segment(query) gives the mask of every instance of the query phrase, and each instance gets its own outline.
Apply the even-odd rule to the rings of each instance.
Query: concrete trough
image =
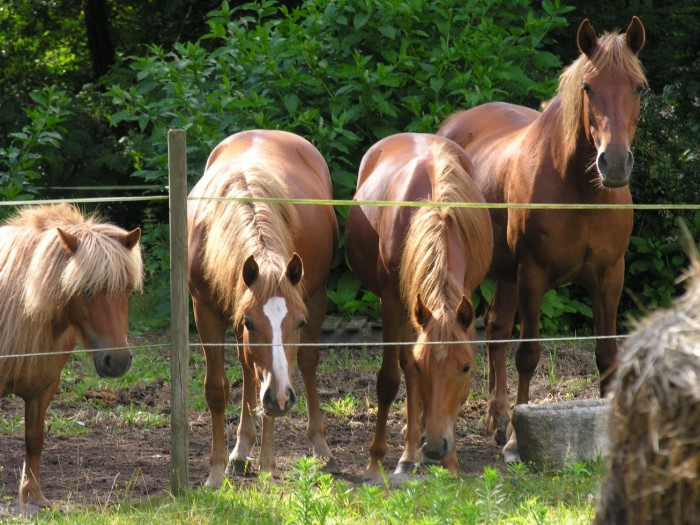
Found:
[[[609,399],[585,399],[545,404],[527,404],[517,405],[513,411],[512,422],[516,434],[520,460],[530,464],[535,470],[556,470],[574,462],[585,460],[594,460],[599,457],[607,455],[609,442],[608,425]]]

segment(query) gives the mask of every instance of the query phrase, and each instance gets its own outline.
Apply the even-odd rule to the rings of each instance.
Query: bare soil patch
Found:
[[[96,402],[77,408],[58,395],[50,406],[54,411],[88,421],[89,433],[68,437],[57,436],[48,428],[42,459],[42,487],[47,498],[60,505],[105,505],[126,499],[135,500],[170,491],[170,426],[151,428],[128,427],[122,420],[108,416],[109,408],[98,408]],[[358,483],[368,460],[368,447],[373,434],[376,408],[375,379],[377,370],[362,372],[352,369],[340,369],[318,374],[321,403],[329,403],[334,398],[342,398],[350,392],[363,401],[363,406],[347,418],[324,412],[330,445],[343,471],[337,477],[353,483]],[[558,344],[552,366],[553,351],[544,350],[531,391],[531,401],[538,403],[597,396],[598,390],[592,348]],[[481,473],[486,466],[505,469],[501,452],[491,436],[486,435],[482,421],[486,409],[485,350],[481,347],[472,382],[472,398],[463,408],[459,422],[457,447],[462,471],[468,474]],[[169,387],[163,380],[118,390],[108,388],[90,393],[86,397],[100,400],[109,407],[132,404],[156,412],[169,412]],[[291,416],[277,419],[275,441],[278,469],[277,476],[286,476],[292,461],[312,452],[305,436],[306,419],[299,413],[294,411]],[[210,444],[210,421],[208,412],[192,411],[190,416],[189,453],[190,483],[192,488],[200,487],[207,478]],[[14,435],[1,437],[0,470],[0,495],[5,502],[15,500],[24,456],[23,426]],[[402,405],[404,393],[401,389],[389,421],[389,450],[385,463],[388,472],[393,470],[401,454]],[[23,401],[13,397],[0,400],[0,418],[12,418],[23,413]],[[233,448],[238,419],[230,409],[227,425],[229,451]],[[241,383],[232,384],[231,405],[240,405]],[[380,352],[376,349],[352,348],[348,351],[360,358],[362,352]],[[297,370],[295,384],[298,392],[302,392],[301,379]],[[169,348],[159,350],[166,360]],[[235,357],[230,357],[231,366],[237,366]],[[513,368],[509,374],[512,381],[516,378]],[[510,384],[511,399],[514,392],[514,384]],[[90,417],[99,412],[103,417]]]

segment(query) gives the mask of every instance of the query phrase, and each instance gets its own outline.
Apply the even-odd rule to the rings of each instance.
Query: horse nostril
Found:
[[[266,407],[273,407],[275,403],[275,399],[273,397],[272,390],[269,388],[267,388],[264,393],[263,396],[263,405]]]
[[[107,371],[111,371],[112,367],[112,360],[111,355],[107,354],[104,356],[103,363],[104,369]]]
[[[427,441],[425,435],[422,435],[420,441],[420,447],[421,449],[425,447],[427,443]]]
[[[605,175],[608,173],[609,169],[605,153],[602,153],[598,158],[597,164],[598,170],[599,168],[600,173]]]
[[[286,392],[288,399],[286,408],[289,409],[293,407],[295,405],[296,401],[296,396],[294,391],[291,387],[287,387]]]

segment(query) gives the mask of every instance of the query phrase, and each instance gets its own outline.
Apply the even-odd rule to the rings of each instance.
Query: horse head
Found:
[[[132,354],[127,341],[128,321],[128,305],[131,289],[109,290],[103,287],[96,290],[87,285],[84,290],[70,298],[67,305],[67,316],[70,323],[77,328],[79,334],[86,345],[96,350],[92,352],[95,369],[100,377],[121,377],[131,368]],[[81,240],[76,236],[58,227],[58,233],[62,246],[70,256],[74,256],[81,248]],[[128,251],[133,250],[141,237],[141,230],[137,228],[131,232],[117,235],[116,240]]]
[[[454,448],[455,426],[461,408],[468,396],[471,382],[471,369],[474,358],[474,354],[470,344],[461,341],[471,340],[474,311],[469,300],[463,296],[456,310],[446,309],[435,315],[422,303],[421,296],[417,295],[412,314],[413,322],[418,331],[418,338],[413,350],[413,360],[423,408],[423,433],[421,437],[421,450],[425,458],[431,461],[442,461]]]
[[[607,188],[619,188],[628,184],[634,161],[631,146],[640,113],[640,96],[645,87],[646,82],[637,57],[645,42],[645,31],[641,21],[635,16],[626,31],[624,38],[609,34],[599,38],[587,18],[582,22],[577,32],[577,43],[585,64],[581,72],[580,83],[582,102],[581,113],[584,131],[597,150],[595,165],[603,186]]]
[[[296,402],[296,396],[291,383],[291,376],[300,340],[300,332],[306,324],[306,312],[299,284],[303,276],[303,264],[299,255],[294,253],[288,262],[283,276],[278,280],[274,276],[262,274],[257,263],[252,255],[245,261],[242,271],[243,281],[249,292],[249,300],[241,301],[245,304],[240,315],[242,327],[244,355],[253,365],[260,383],[260,400],[265,414],[269,416],[282,416],[289,412]],[[276,284],[274,293],[268,293],[271,281]]]

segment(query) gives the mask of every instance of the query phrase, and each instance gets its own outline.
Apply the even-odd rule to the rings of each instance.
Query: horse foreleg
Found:
[[[521,263],[518,272],[519,308],[521,327],[520,336],[521,340],[516,351],[515,361],[518,374],[518,386],[516,400],[516,404],[529,403],[529,391],[530,383],[540,359],[541,351],[541,346],[538,340],[540,334],[539,330],[540,310],[542,298],[548,286],[545,276],[535,264],[526,265]],[[533,339],[536,341],[522,341]]]
[[[391,404],[395,398],[399,388],[401,379],[398,361],[399,348],[395,346],[384,346],[382,363],[377,376],[377,384],[376,388],[378,405],[374,436],[370,446],[370,461],[363,475],[363,480],[376,480],[381,479],[382,475],[380,464],[384,458],[388,449],[386,438],[388,416]]]
[[[304,384],[307,403],[308,420],[307,431],[307,436],[313,448],[313,456],[325,462],[324,471],[332,473],[339,473],[339,466],[327,443],[327,432],[321,416],[316,374],[319,357],[319,347],[301,347],[297,356],[297,360]]]
[[[420,448],[420,440],[422,428],[421,401],[415,377],[416,373],[411,352],[411,347],[403,345],[400,349],[400,364],[404,374],[406,389],[406,430],[404,436],[404,451],[395,470],[395,474],[406,474],[411,473],[414,469],[416,464],[420,463],[422,455]]]
[[[236,444],[230,456],[227,471],[239,475],[247,475],[251,473],[250,458],[256,442],[256,427],[255,418],[257,403],[257,382],[254,369],[246,360],[243,346],[238,346],[238,357],[242,367],[243,380],[241,414],[239,425],[237,431],[237,439]]]
[[[505,444],[508,424],[510,420],[510,405],[508,397],[507,371],[506,367],[508,343],[492,343],[487,343],[489,387],[489,401],[487,411],[484,417],[484,422],[487,432],[494,433],[496,442],[501,446]],[[488,341],[509,339],[511,337],[515,315],[517,308],[517,286],[513,283],[498,280],[496,284],[494,295],[485,317],[485,334]]]
[[[276,467],[276,463],[273,446],[274,446],[273,438],[274,434],[274,424],[275,418],[270,416],[264,416],[262,423],[262,432],[258,462],[258,470],[274,473]]]
[[[595,334],[599,336],[616,336],[616,327],[617,311],[623,287],[624,275],[624,262],[622,258],[617,265],[608,268],[600,281],[591,286],[587,286],[592,299]],[[596,362],[600,377],[600,397],[605,397],[609,390],[617,364],[617,356],[618,352],[616,338],[598,339],[595,348]]]
[[[204,384],[204,394],[211,415],[212,425],[212,434],[209,476],[204,485],[217,489],[222,484],[228,455],[225,431],[225,411],[229,397],[229,382],[225,372],[224,347],[222,346],[227,325],[218,314],[199,301],[193,300],[193,307],[197,328],[202,342],[206,365],[206,370]]]
[[[25,401],[25,439],[26,455],[21,478],[19,492],[19,502],[25,504],[31,504],[41,507],[47,507],[51,505],[43,494],[41,488],[40,464],[44,441],[44,422],[47,409],[59,383],[58,378],[38,397]]]

